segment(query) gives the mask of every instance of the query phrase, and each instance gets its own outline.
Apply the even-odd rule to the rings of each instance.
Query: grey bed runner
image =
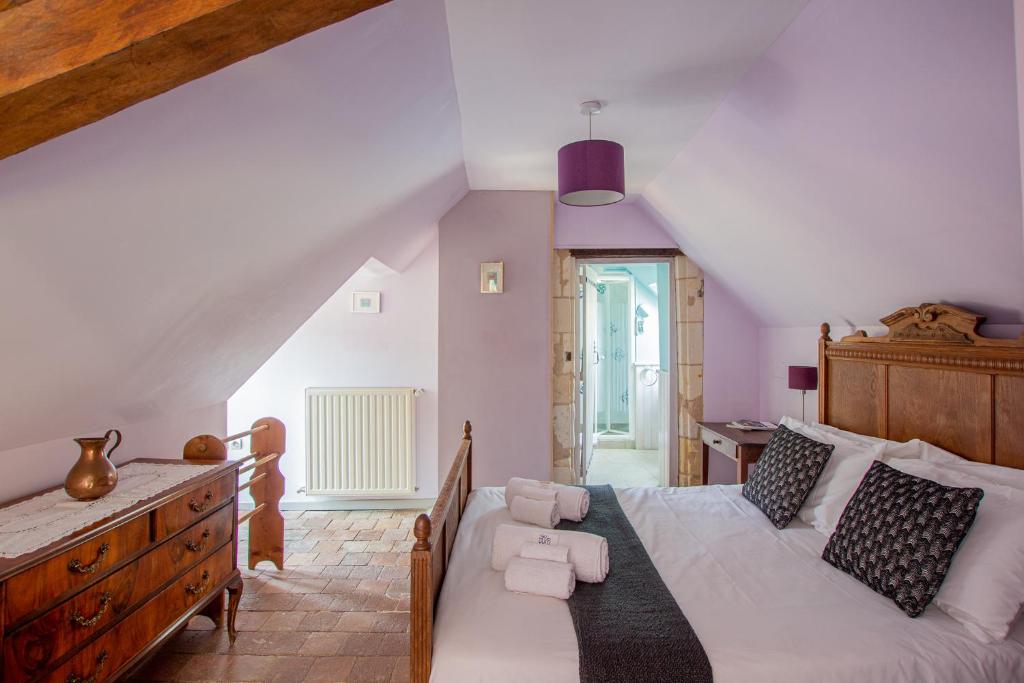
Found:
[[[579,582],[568,603],[578,640],[581,683],[709,683],[713,680],[711,666],[701,643],[666,586],[617,500],[612,487],[606,486],[587,486],[591,496],[590,510],[582,522],[561,521],[557,529],[587,532],[603,536],[608,540],[610,567],[605,583],[596,584]]]

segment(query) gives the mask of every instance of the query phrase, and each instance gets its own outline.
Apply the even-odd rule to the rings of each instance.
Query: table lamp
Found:
[[[817,367],[809,366],[789,366],[788,371],[788,385],[790,389],[800,390],[802,393],[802,421],[805,421],[805,410],[806,392],[809,390],[816,390],[818,383],[818,371]]]

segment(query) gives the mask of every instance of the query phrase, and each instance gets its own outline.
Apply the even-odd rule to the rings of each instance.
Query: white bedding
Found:
[[[798,521],[781,531],[775,529],[758,509],[740,496],[740,486],[712,486],[675,489],[639,488],[616,490],[617,497],[665,582],[698,635],[710,659],[716,683],[871,683],[908,682],[948,683],[1024,681],[1024,625],[1019,624],[1007,642],[979,644],[963,627],[932,605],[918,618],[910,619],[891,602],[819,558],[828,538]],[[557,599],[510,593],[504,589],[502,574],[490,568],[490,543],[497,523],[511,523],[501,488],[482,488],[473,493],[458,532],[435,621],[432,681],[443,683],[566,683],[579,681],[577,641],[566,602]]]

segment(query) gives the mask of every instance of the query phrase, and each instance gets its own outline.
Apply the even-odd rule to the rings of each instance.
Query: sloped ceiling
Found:
[[[247,60],[91,125],[0,162],[0,373],[0,440],[7,448],[225,400],[324,301],[371,255],[397,270],[421,250],[433,224],[467,189],[443,1],[399,0]]]
[[[667,228],[705,269],[740,296],[764,324],[775,326],[815,325],[823,319],[865,325],[902,306],[929,301],[949,301],[983,312],[995,323],[1024,323],[1024,233],[1022,229],[1012,1],[971,3],[949,0],[813,0],[783,35],[750,70],[697,135],[644,192],[645,200],[666,219]]]
[[[557,147],[585,135],[585,121],[576,112],[576,102],[595,98],[607,101],[606,113],[595,119],[595,136],[619,140],[626,148],[628,186],[688,253],[768,326],[816,324],[824,319],[867,325],[898,306],[939,299],[986,312],[992,322],[1024,322],[1024,232],[1022,228],[1012,0],[968,4],[955,0],[817,0],[779,3],[647,0],[643,2],[522,0],[512,3],[446,0],[455,78],[460,100],[465,160],[470,187],[485,189],[554,189]]]
[[[1011,1],[890,0],[686,0],[516,0],[395,0],[0,162],[0,437],[7,448],[223,401],[370,256],[399,271],[429,238],[430,228],[469,188],[554,189],[556,148],[585,134],[576,103],[593,98],[608,100],[607,112],[595,121],[595,134],[625,143],[629,189],[703,267],[768,325],[814,324],[824,319],[865,324],[906,303],[943,299],[987,312],[994,322],[1024,322],[1024,261]]]
[[[446,0],[455,78],[459,94],[466,167],[472,189],[552,190],[556,184],[556,149],[587,134],[587,121],[579,114],[579,102],[596,98],[607,103],[605,112],[594,119],[594,135],[619,141],[627,148],[627,191],[639,192],[661,171],[711,114],[737,80],[802,9],[808,0],[641,0],[483,0]]]

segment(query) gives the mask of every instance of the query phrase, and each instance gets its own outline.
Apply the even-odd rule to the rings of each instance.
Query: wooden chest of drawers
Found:
[[[207,614],[220,626],[224,610],[224,591],[230,590],[232,601],[228,626],[234,636],[234,614],[242,586],[237,564],[237,463],[220,461],[200,475],[32,553],[0,561],[0,615],[3,627],[3,683],[50,681],[62,683],[97,683],[114,680],[134,669],[196,614]],[[171,465],[201,463],[146,460]]]

